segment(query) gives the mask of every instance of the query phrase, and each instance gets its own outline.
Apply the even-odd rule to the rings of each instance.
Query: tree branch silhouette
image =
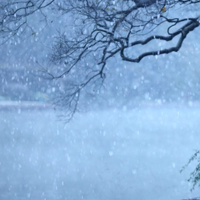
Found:
[[[105,71],[108,61],[117,56],[120,56],[122,60],[129,62],[139,62],[146,57],[151,56],[157,56],[179,51],[188,34],[196,29],[199,25],[199,16],[191,17],[185,12],[184,18],[175,15],[177,9],[184,6],[187,7],[194,4],[198,6],[199,0],[156,0],[118,0],[114,1],[106,0],[70,0],[66,1],[50,0],[25,0],[11,1],[5,0],[0,3],[0,35],[3,42],[17,34],[23,33],[23,29],[31,28],[28,23],[28,19],[31,18],[34,13],[39,12],[43,18],[48,18],[48,14],[42,12],[48,9],[47,13],[53,10],[59,13],[63,18],[63,24],[67,21],[66,29],[56,37],[53,43],[50,61],[55,66],[45,70],[42,68],[42,73],[45,77],[53,80],[66,79],[66,88],[57,102],[58,105],[63,106],[69,111],[68,114],[70,119],[77,110],[81,94],[83,90],[95,82],[101,80],[101,85],[105,77]],[[162,41],[171,44],[171,46],[161,49],[153,44],[157,41]],[[141,53],[137,52],[137,48],[144,51]],[[164,29],[159,32],[160,27]],[[175,45],[173,39],[177,40]],[[150,44],[150,49],[146,48]]]

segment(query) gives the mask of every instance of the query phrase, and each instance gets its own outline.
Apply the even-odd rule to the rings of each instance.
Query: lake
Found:
[[[186,198],[199,196],[199,189],[190,192],[192,185],[186,181],[195,166],[195,163],[190,165],[184,172],[180,173],[182,166],[185,165],[195,150],[200,148],[200,106],[158,106],[156,107],[143,107],[130,110],[114,110],[99,111],[77,114],[73,120],[68,124],[60,121],[56,113],[50,109],[32,110],[22,109],[0,110],[0,200],[63,200],[67,199],[72,200],[152,200],[180,200]]]

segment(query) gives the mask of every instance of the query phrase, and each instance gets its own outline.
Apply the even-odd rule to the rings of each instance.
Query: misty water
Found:
[[[58,117],[55,112],[49,109],[43,110],[0,110],[0,200],[62,200],[66,199],[73,200],[87,199],[88,200],[148,200],[179,200],[191,197],[199,196],[199,190],[190,191],[192,185],[186,181],[195,166],[195,163],[190,165],[183,173],[180,173],[182,166],[186,164],[188,160],[200,144],[199,124],[200,118],[200,106],[156,106],[152,107],[143,107],[130,110],[112,110],[89,112],[79,114],[68,124],[58,120]]]

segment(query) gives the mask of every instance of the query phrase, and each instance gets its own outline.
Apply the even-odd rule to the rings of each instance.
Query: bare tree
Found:
[[[29,19],[36,13],[40,13],[41,19],[46,20],[50,11],[57,12],[63,17],[63,32],[58,35],[52,45],[52,53],[50,59],[54,66],[43,70],[45,77],[51,79],[66,79],[65,83],[62,87],[62,93],[56,104],[62,106],[66,107],[67,114],[70,119],[77,110],[81,95],[85,88],[95,92],[99,90],[105,78],[106,65],[110,59],[119,57],[123,60],[129,62],[139,62],[144,58],[148,56],[157,56],[179,51],[187,35],[199,26],[199,21],[198,10],[199,0],[107,0],[17,0],[5,0],[0,2],[0,37],[5,41],[16,34],[20,34],[27,28],[32,28],[29,24]],[[155,45],[157,41],[162,42],[165,46],[160,47]],[[182,9],[184,13],[181,18],[179,9]],[[192,11],[192,16],[188,11]]]

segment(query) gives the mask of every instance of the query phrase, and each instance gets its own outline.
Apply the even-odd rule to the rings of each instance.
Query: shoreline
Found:
[[[53,109],[53,105],[48,103],[41,102],[29,101],[0,101],[0,110],[4,110],[17,109]]]

